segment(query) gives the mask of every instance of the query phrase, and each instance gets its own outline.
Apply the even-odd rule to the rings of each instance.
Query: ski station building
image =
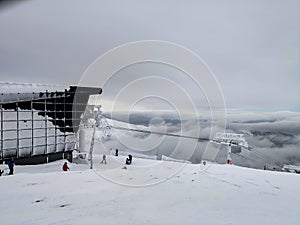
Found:
[[[76,134],[79,128],[82,113],[84,112],[89,99],[90,95],[101,94],[102,88],[96,88],[75,86],[71,86],[67,89],[63,90],[57,90],[57,86],[48,87],[44,85],[30,84],[0,83],[0,162],[2,163],[13,157],[17,164],[36,164],[49,162],[65,158],[72,162],[72,152],[75,148],[76,144]]]

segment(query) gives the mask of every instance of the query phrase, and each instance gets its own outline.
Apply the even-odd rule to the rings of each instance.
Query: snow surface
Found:
[[[0,177],[1,192],[0,203],[0,212],[1,224],[38,224],[103,224],[107,225],[116,224],[135,224],[139,225],[148,224],[217,224],[231,225],[256,224],[268,224],[272,225],[293,224],[298,225],[300,220],[300,176],[296,174],[258,170],[239,167],[232,165],[209,164],[204,165],[186,164],[174,162],[163,162],[161,169],[161,175],[173,165],[180,164],[185,165],[183,169],[173,176],[158,184],[142,187],[131,187],[111,182],[101,176],[102,171],[108,170],[121,180],[133,181],[142,177],[154,179],[153,174],[139,173],[136,167],[152,165],[160,162],[146,159],[133,159],[133,165],[129,165],[126,170],[120,167],[108,169],[116,158],[112,156],[107,156],[107,165],[101,164],[95,159],[95,170],[89,170],[87,164],[69,164],[70,171],[66,172],[61,171],[63,160],[43,165],[27,166],[15,166],[15,175]],[[124,160],[120,156],[117,160]]]
[[[27,92],[29,93],[36,92],[45,92],[46,90],[49,91],[55,91],[59,88],[61,88],[62,87],[58,85],[48,84],[28,83],[22,83],[8,82],[0,81],[0,92],[3,93],[23,93],[23,94]]]

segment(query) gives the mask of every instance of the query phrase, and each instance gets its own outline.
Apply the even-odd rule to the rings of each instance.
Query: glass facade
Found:
[[[0,97],[0,134],[1,138],[0,147],[1,152],[0,156],[1,160],[7,159],[11,157],[18,158],[29,158],[35,156],[75,150],[74,149],[76,142],[76,134],[79,127],[81,116],[85,109],[90,95],[97,94],[101,94],[102,89],[96,88],[71,86],[68,90],[63,91],[31,93],[2,93]]]

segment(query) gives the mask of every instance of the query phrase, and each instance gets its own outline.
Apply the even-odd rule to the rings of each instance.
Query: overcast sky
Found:
[[[300,12],[300,1],[295,0],[226,1],[160,1],[156,0],[146,1],[138,0],[134,1],[70,0],[47,0],[41,1],[27,0],[0,8],[0,81],[60,84],[64,86],[78,83],[84,71],[97,57],[114,47],[128,42],[144,40],[161,40],[173,42],[184,46],[190,49],[200,56],[208,65],[214,73],[223,91],[226,103],[229,108],[239,108],[253,110],[289,110],[300,111]],[[115,79],[111,87],[119,88],[125,82]]]

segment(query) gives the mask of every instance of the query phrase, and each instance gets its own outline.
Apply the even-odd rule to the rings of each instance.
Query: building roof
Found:
[[[84,95],[88,95],[101,94],[102,90],[101,88],[87,87],[76,86],[72,86],[68,89],[62,90],[59,86],[53,85],[31,84],[22,84],[6,82],[0,82],[0,103],[4,104],[7,103],[12,103],[28,101],[37,100],[49,99],[58,98],[65,98],[71,95],[76,96]]]

